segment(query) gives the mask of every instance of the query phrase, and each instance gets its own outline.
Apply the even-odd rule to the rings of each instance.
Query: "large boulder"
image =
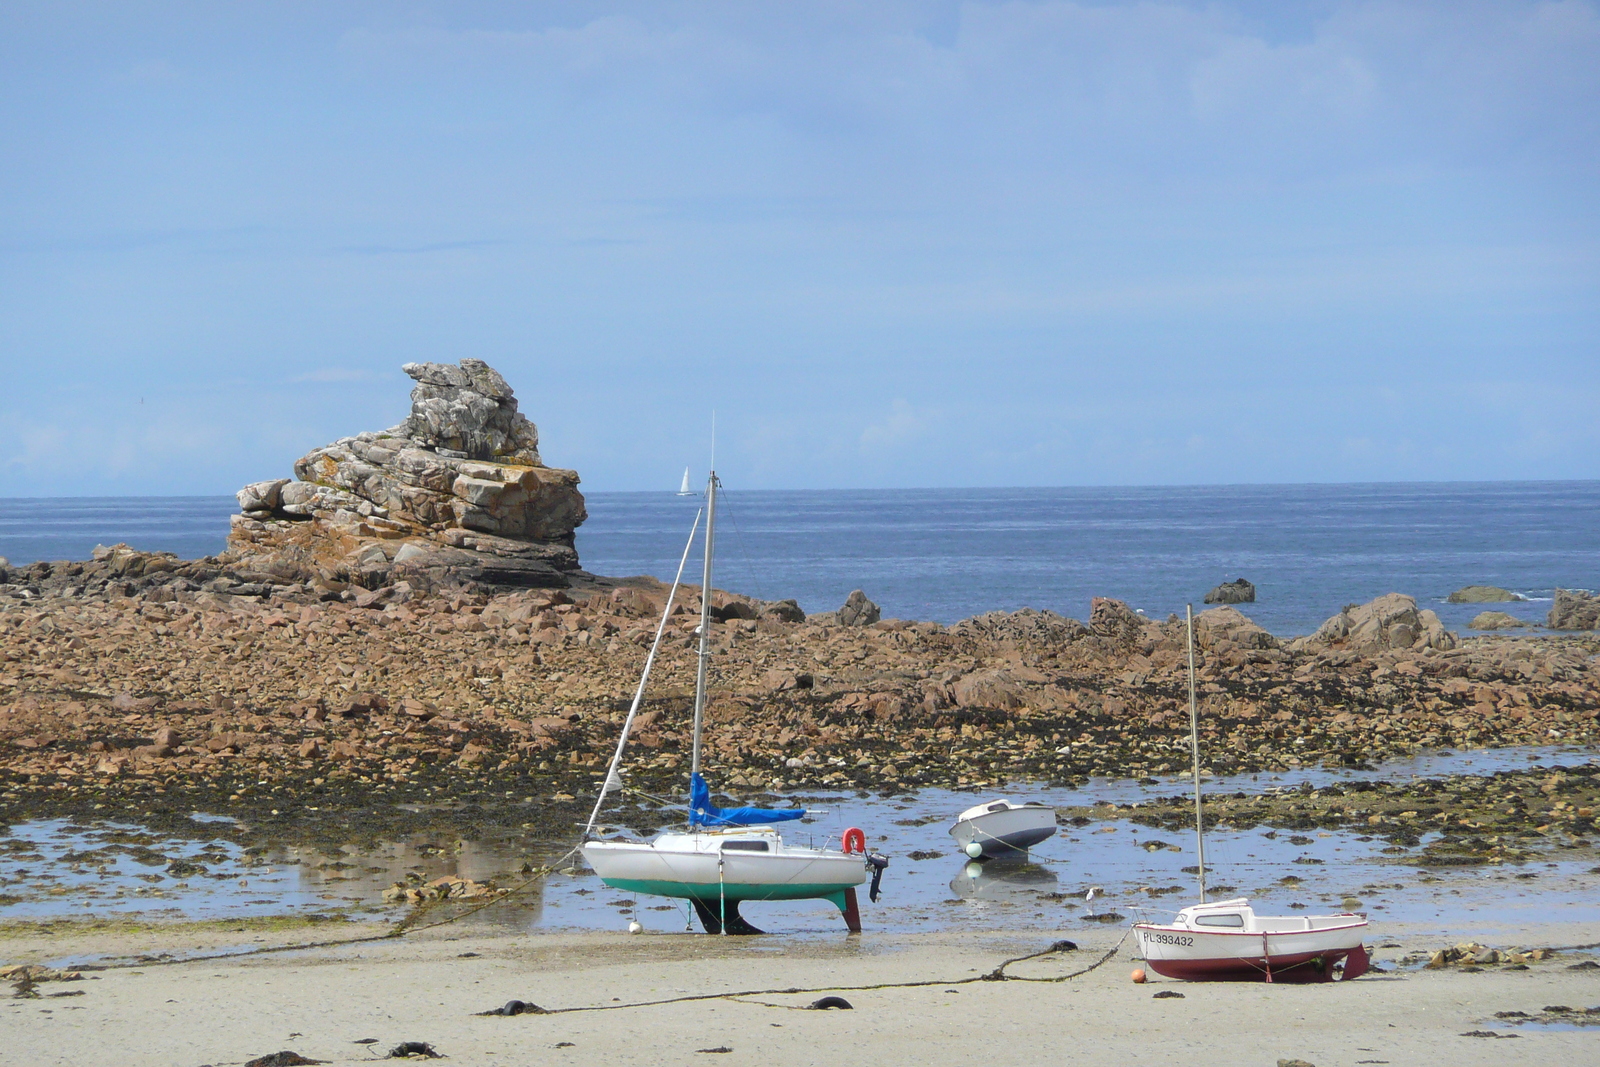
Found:
[[[1482,631],[1494,631],[1524,628],[1528,628],[1530,624],[1505,612],[1499,611],[1484,611],[1475,616],[1468,624],[1470,629]]]
[[[1392,592],[1361,605],[1350,605],[1322,624],[1316,632],[1293,643],[1291,649],[1335,648],[1368,653],[1387,650],[1453,649],[1459,644],[1456,635],[1445,630],[1436,613],[1430,610],[1418,610],[1413,597]]]
[[[1243,578],[1230,582],[1226,582],[1214,588],[1205,595],[1204,604],[1226,604],[1253,603],[1256,599],[1256,590],[1252,583]]]
[[[1547,616],[1547,625],[1550,629],[1563,630],[1591,630],[1600,629],[1600,597],[1584,591],[1556,589],[1554,603]]]
[[[1094,636],[1103,638],[1117,645],[1134,645],[1142,639],[1149,621],[1135,612],[1124,602],[1113,598],[1092,597],[1088,629]]]
[[[1507,589],[1492,586],[1474,585],[1457,589],[1446,598],[1448,603],[1497,603],[1517,601],[1527,599]]]
[[[380,583],[394,564],[407,564],[413,577],[451,573],[490,585],[561,585],[563,573],[578,569],[573,532],[587,517],[576,471],[545,467],[538,451],[538,430],[518,409],[516,397],[502,376],[481,360],[463,359],[459,364],[409,363],[402,368],[414,380],[409,417],[387,431],[362,433],[310,451],[293,465],[296,478],[251,483],[237,493],[241,510],[230,534],[230,552],[239,559],[284,561],[327,578]]]
[[[837,614],[839,623],[846,626],[868,626],[879,621],[882,615],[879,606],[866,597],[862,590],[858,589],[851,592]]]
[[[1195,638],[1200,648],[1209,651],[1223,646],[1225,641],[1244,649],[1261,650],[1277,648],[1279,643],[1273,635],[1233,607],[1220,607],[1203,611],[1195,617]]]

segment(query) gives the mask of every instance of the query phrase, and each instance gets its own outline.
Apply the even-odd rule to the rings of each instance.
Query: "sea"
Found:
[[[1465,585],[1502,586],[1527,599],[1492,606],[1530,622],[1543,622],[1555,589],[1600,587],[1600,481],[1537,482],[775,491],[725,489],[718,497],[714,585],[766,599],[794,598],[808,612],[836,609],[853,589],[861,589],[890,617],[951,623],[979,613],[1030,607],[1086,619],[1092,597],[1110,595],[1157,619],[1201,604],[1209,588],[1241,576],[1256,585],[1257,601],[1240,609],[1279,637],[1308,633],[1342,608],[1392,591],[1410,594],[1458,631],[1485,606],[1446,604],[1449,592]],[[97,544],[123,543],[191,558],[222,552],[234,499],[209,497],[0,498],[0,555],[15,565],[42,559],[85,559]],[[598,492],[587,495],[589,517],[576,536],[583,567],[596,574],[673,576],[703,499],[669,493]],[[699,561],[691,558],[685,579],[699,581]]]

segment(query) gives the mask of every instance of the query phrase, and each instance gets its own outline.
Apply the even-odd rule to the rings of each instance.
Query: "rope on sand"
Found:
[[[1089,966],[1065,975],[1050,977],[1030,977],[1005,974],[1006,968],[1015,964],[1075,948],[1070,941],[1059,941],[1040,951],[1006,960],[990,971],[980,975],[951,980],[936,979],[849,985],[829,985],[817,987],[793,987],[697,994],[640,1002],[585,1005],[548,1009],[526,1004],[520,1014],[551,1015],[648,1007],[680,1003],[724,999],[770,1007],[808,1010],[797,1006],[744,1000],[740,998],[825,992],[842,992],[938,986],[955,986],[985,982],[1006,982],[1010,981],[1060,983],[1088,974],[1111,960],[1125,943],[1130,930],[1109,950]]]

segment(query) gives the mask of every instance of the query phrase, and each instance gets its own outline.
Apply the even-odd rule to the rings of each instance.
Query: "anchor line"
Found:
[[[1092,972],[1115,957],[1130,934],[1129,929],[1115,945],[1089,966],[1065,975],[1050,977],[1036,977],[1006,974],[1005,970],[1012,965],[1069,949],[1070,942],[1057,942],[1040,951],[1006,960],[985,974],[957,979],[932,979],[852,985],[830,985],[815,987],[793,987],[697,994],[641,1002],[583,1005],[560,1008],[535,1008],[523,1014],[547,1015],[616,1010],[681,1003],[724,999],[738,1002],[740,998],[838,991],[844,992],[939,986],[955,986],[987,982],[1015,982],[1062,983]],[[780,1008],[794,1007],[789,1005],[762,1005]]]

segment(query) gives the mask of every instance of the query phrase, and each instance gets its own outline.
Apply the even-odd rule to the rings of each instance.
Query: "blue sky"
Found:
[[[280,475],[309,447],[404,416],[407,360],[483,358],[504,372],[541,431],[546,462],[578,469],[590,490],[673,488],[685,464],[703,471],[713,408],[724,477],[743,488],[1207,483],[1600,477],[1600,17],[1594,3],[560,3],[37,4],[11,0],[0,15],[0,496],[213,493]]]

